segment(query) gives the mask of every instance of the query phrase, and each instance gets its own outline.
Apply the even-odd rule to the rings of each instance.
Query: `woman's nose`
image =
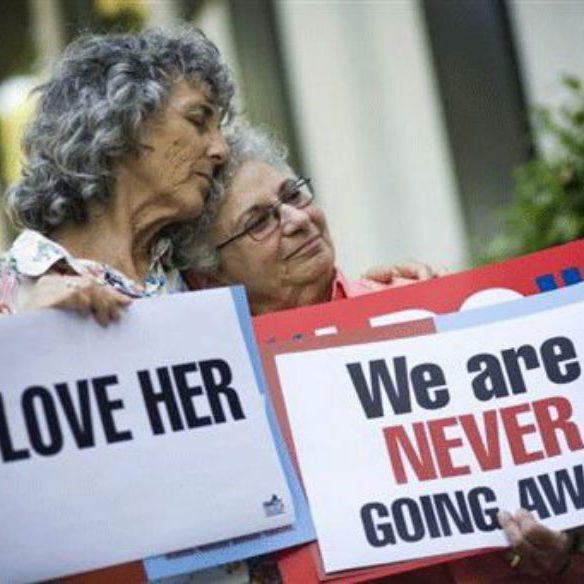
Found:
[[[307,208],[299,209],[293,206],[284,203],[279,208],[282,232],[286,235],[290,235],[299,229],[307,229],[310,224],[310,217],[307,212]]]
[[[213,132],[209,142],[208,151],[209,156],[217,166],[223,165],[227,162],[229,155],[229,148],[226,140],[220,130],[217,130]]]

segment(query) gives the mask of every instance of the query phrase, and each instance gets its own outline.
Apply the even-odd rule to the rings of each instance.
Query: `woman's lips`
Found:
[[[303,257],[311,254],[317,251],[321,247],[322,241],[322,236],[318,234],[305,242],[298,247],[284,259],[290,259],[293,257]]]

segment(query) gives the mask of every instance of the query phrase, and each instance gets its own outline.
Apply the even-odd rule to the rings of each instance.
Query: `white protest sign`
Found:
[[[313,341],[314,346],[329,344],[325,348],[283,349],[275,361],[301,471],[311,507],[326,572],[484,547],[509,545],[495,518],[499,508],[514,511],[525,506],[554,530],[584,524],[584,302],[580,302],[477,327],[417,337],[342,346],[342,339]]]
[[[237,308],[229,288],[134,302],[120,322],[104,329],[92,321],[60,310],[0,319],[0,582],[22,582],[56,577],[284,526],[294,522],[293,504],[266,418],[264,397],[259,392]]]

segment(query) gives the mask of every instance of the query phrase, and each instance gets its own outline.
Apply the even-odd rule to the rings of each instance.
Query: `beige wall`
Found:
[[[464,265],[466,250],[461,213],[427,44],[418,3],[407,0],[396,0],[391,2],[279,2],[278,7],[294,92],[293,96],[306,158],[316,183],[318,195],[330,219],[341,265],[353,276],[375,263],[385,264],[414,259],[455,268]]]
[[[584,79],[584,2],[580,0],[511,0],[510,9],[527,97],[531,104],[559,105],[565,97],[565,92],[560,83],[560,79],[563,74],[576,75]]]
[[[315,182],[320,202],[327,212],[338,250],[339,262],[352,275],[358,275],[364,267],[416,259],[453,268],[465,265],[467,250],[466,236],[419,0],[326,0],[275,0],[300,142],[309,171]],[[513,0],[509,3],[528,98],[531,103],[558,103],[564,95],[558,81],[562,72],[584,74],[584,2],[565,0]],[[216,42],[238,78],[240,74],[226,0],[206,1],[196,22]],[[29,0],[36,14],[50,12],[36,32],[45,55],[55,53],[55,37],[62,37],[56,0]],[[170,10],[172,1],[146,0],[153,24],[171,24],[177,20],[177,10]],[[0,247],[3,235],[0,222]]]

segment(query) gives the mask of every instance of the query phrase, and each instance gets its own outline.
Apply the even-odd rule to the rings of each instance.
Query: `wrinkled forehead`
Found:
[[[276,168],[264,162],[258,161],[246,161],[234,172],[225,200],[219,212],[219,222],[226,226],[234,227],[241,218],[256,207],[269,205],[276,201],[282,189],[294,179],[293,174]]]
[[[253,203],[257,199],[277,197],[281,189],[282,185],[294,179],[293,175],[275,167],[265,162],[254,160],[244,162],[234,174],[231,181],[231,191],[238,194],[239,198],[243,198]]]
[[[168,105],[172,107],[184,109],[201,104],[206,104],[214,108],[217,108],[214,91],[209,83],[204,81],[189,81],[183,78],[180,78],[174,81],[169,97]]]
[[[204,101],[216,111],[218,119],[222,123],[227,123],[231,118],[231,113],[228,106],[220,104],[218,99],[217,88],[213,86],[213,84],[208,81],[199,79],[195,77],[190,79],[181,78],[182,82],[200,95]]]

